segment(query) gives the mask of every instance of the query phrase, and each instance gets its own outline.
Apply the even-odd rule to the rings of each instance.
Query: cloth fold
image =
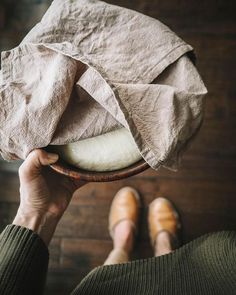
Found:
[[[55,0],[39,23],[31,30],[18,47],[2,53],[2,75],[0,87],[0,153],[6,160],[25,158],[31,150],[49,145],[60,145],[99,135],[121,127],[127,128],[131,133],[143,158],[156,170],[162,165],[171,168],[175,167],[180,151],[197,130],[203,118],[203,98],[207,91],[195,67],[187,55],[193,49],[162,23],[157,20],[132,10],[94,0],[81,0],[73,1]]]

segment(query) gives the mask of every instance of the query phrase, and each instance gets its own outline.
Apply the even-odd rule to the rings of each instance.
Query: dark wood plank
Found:
[[[64,238],[62,242],[61,263],[60,264],[61,268],[66,269],[84,269],[85,272],[87,272],[98,266],[102,266],[112,248],[112,240],[82,239],[74,239],[76,238],[68,239]]]
[[[67,271],[58,269],[56,270],[49,270],[47,278],[47,282],[45,292],[46,295],[66,295],[71,293],[72,291],[87,273],[82,272],[84,271],[76,270]]]
[[[0,171],[0,181],[1,185],[0,192],[0,201],[13,202],[19,202],[19,180],[18,175],[14,172],[6,172]]]
[[[236,219],[236,139],[235,135],[236,121],[236,85],[235,81],[236,73],[236,22],[235,18],[236,0],[210,0],[198,2],[194,0],[160,0],[156,1],[146,0],[114,0],[108,2],[136,10],[142,12],[159,19],[169,26],[185,40],[194,46],[197,57],[197,66],[209,91],[206,102],[205,121],[198,135],[183,156],[178,172],[169,171],[163,168],[156,172],[150,169],[134,177],[110,183],[90,184],[82,188],[76,193],[68,210],[59,225],[50,248],[51,255],[50,260],[46,294],[67,294],[93,267],[102,264],[111,248],[112,244],[107,228],[107,222],[110,204],[114,195],[120,187],[128,185],[137,188],[141,195],[143,202],[140,233],[132,259],[149,257],[153,255],[149,242],[147,221],[148,205],[156,196],[165,196],[169,198],[176,204],[183,223],[183,241],[187,242],[207,232],[226,229],[235,229]],[[18,45],[24,36],[39,19],[52,0],[28,1],[9,0],[0,2],[0,50],[6,50]],[[1,230],[7,224],[11,222],[17,210],[19,199],[19,183],[17,172],[20,163],[8,163],[0,161],[0,212]]]
[[[67,237],[73,238],[71,237],[85,238],[89,237],[93,239],[109,239],[109,236],[107,228],[108,227],[107,223],[109,207],[108,205],[104,205],[99,203],[100,204],[85,206],[76,206],[70,205],[67,211],[64,215],[57,228],[55,235],[58,237],[64,237],[69,238]]]
[[[0,205],[0,231],[1,231],[9,224],[11,224],[16,214],[18,207],[18,203],[13,203],[1,202]]]
[[[61,252],[61,238],[53,237],[53,238],[50,244],[49,249],[50,256],[49,263],[49,269],[52,270],[58,270],[56,269],[60,268]]]

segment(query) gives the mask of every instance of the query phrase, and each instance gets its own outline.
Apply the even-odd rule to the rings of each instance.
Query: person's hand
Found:
[[[58,161],[58,155],[49,153],[43,150],[37,149],[30,153],[19,169],[20,189],[20,205],[16,216],[13,222],[14,224],[27,227],[33,230],[39,234],[47,245],[49,243],[57,224],[67,207],[75,190],[82,186],[85,183],[73,180],[69,178],[54,172],[50,167],[45,167]]]
[[[30,153],[19,169],[20,189],[21,209],[25,212],[49,213],[60,218],[63,214],[67,207],[75,190],[85,183],[80,182],[76,182],[69,178],[55,172],[50,168],[45,166],[55,163],[58,159],[58,155],[49,153],[43,150],[37,149]]]

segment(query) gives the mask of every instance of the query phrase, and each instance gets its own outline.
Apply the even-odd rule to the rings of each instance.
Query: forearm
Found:
[[[44,242],[46,246],[48,246],[50,242],[55,231],[55,230],[60,218],[48,212],[28,211],[20,206],[18,210],[17,214],[14,220],[13,219],[13,224],[27,228],[31,230],[40,236],[40,237]]]

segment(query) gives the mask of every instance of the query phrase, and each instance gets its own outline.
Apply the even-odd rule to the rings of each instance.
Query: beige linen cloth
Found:
[[[24,159],[31,150],[52,145],[59,145],[98,135],[124,126],[130,131],[144,159],[155,169],[162,165],[172,168],[175,166],[179,153],[201,124],[203,116],[203,98],[207,91],[195,67],[187,54],[194,49],[178,37],[166,26],[157,20],[134,11],[95,0],[54,0],[42,19],[29,33],[18,47],[1,53],[2,65],[0,79],[0,151],[4,159],[11,160],[18,158]]]

